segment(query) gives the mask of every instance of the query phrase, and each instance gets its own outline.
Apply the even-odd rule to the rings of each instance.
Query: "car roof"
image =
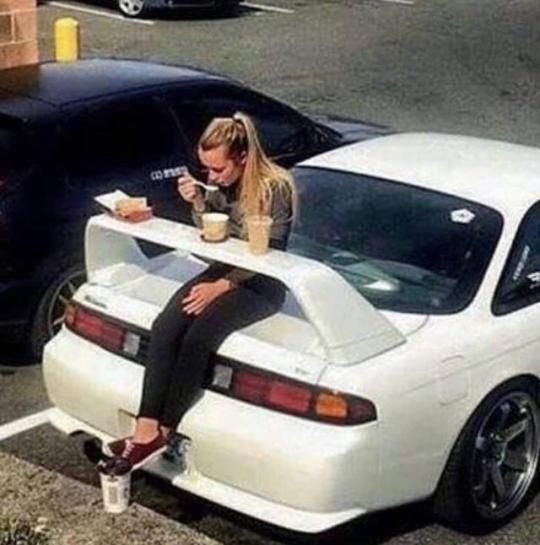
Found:
[[[232,82],[228,78],[193,68],[133,60],[105,59],[93,59],[64,63],[49,62],[3,70],[0,82],[0,89],[10,94],[41,102],[58,107],[72,103],[144,88],[186,81],[198,80]]]
[[[540,198],[540,148],[532,147],[473,137],[435,133],[401,133],[377,138],[346,146],[314,157],[302,162],[302,166],[320,167],[352,172],[410,184],[424,188],[451,194],[495,208],[507,216],[517,212],[521,213]]]
[[[0,89],[0,119],[9,118],[21,122],[46,118],[50,114],[54,113],[55,109],[49,105],[45,103],[25,97],[13,94]]]

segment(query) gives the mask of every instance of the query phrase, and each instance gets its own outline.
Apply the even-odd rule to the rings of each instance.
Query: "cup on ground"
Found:
[[[251,253],[259,255],[266,253],[269,247],[270,233],[271,227],[273,220],[270,216],[260,215],[254,215],[246,217],[249,249]]]
[[[131,471],[117,476],[114,472],[108,473],[99,471],[100,477],[103,500],[104,510],[109,513],[115,514],[119,514],[125,511],[129,506],[131,483]]]
[[[219,242],[225,240],[228,235],[228,214],[213,212],[202,214],[203,232],[203,237],[206,241],[213,242]]]

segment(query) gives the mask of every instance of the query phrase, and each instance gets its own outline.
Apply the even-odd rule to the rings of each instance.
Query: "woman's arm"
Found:
[[[206,211],[206,204],[205,200],[202,195],[199,194],[192,203],[192,207],[191,211],[192,219],[195,225],[200,229],[203,227],[202,222],[202,216]]]

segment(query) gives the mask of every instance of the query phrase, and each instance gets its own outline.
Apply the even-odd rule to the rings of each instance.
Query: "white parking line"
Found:
[[[378,0],[381,2],[392,3],[404,5],[415,5],[415,1],[413,0]]]
[[[53,409],[49,409],[33,414],[0,426],[0,442],[8,438],[46,423],[49,421],[49,415]]]
[[[240,2],[240,5],[249,8],[270,12],[283,13],[290,14],[294,13],[294,10],[278,7],[252,3],[250,2]]]
[[[155,25],[155,22],[146,20],[132,19],[126,18],[121,15],[102,11],[83,7],[77,6],[67,3],[51,1],[46,4],[48,5],[64,9],[105,17],[120,21],[138,24],[149,25]]]

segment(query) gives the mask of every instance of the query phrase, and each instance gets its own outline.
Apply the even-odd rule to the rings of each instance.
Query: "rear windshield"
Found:
[[[324,169],[298,168],[293,171],[298,188],[299,204],[288,249],[292,252],[321,261],[335,270],[377,308],[402,312],[430,314],[455,312],[465,307],[472,299],[482,279],[502,229],[502,215],[491,208],[455,196],[378,178]]]

